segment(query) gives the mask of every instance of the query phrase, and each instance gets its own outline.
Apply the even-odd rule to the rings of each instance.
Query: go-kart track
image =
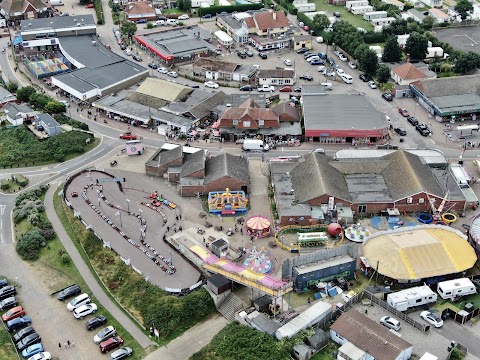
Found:
[[[138,270],[145,278],[162,288],[178,289],[187,288],[198,282],[200,277],[199,271],[177,253],[163,240],[167,231],[167,226],[171,228],[177,228],[181,227],[181,221],[176,222],[176,216],[181,215],[181,210],[169,199],[168,194],[158,194],[164,201],[151,199],[151,193],[144,192],[137,184],[129,182],[128,178],[123,182],[112,181],[112,175],[99,171],[93,170],[84,172],[77,176],[74,175],[65,188],[65,196],[82,220],[91,226],[92,230],[120,256]]]

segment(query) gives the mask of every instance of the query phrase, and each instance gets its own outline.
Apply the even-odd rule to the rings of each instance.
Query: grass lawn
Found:
[[[335,343],[330,341],[326,347],[322,349],[314,355],[311,359],[312,360],[335,360],[336,358],[334,355],[334,351],[335,351],[340,347]]]
[[[20,186],[17,183],[10,179],[5,179],[1,181],[3,182],[1,183],[7,183],[9,184],[9,188],[5,190],[2,190],[3,193],[10,194],[15,193],[24,188]]]
[[[162,10],[162,13],[165,14],[173,15],[174,14],[179,14],[179,15],[183,14],[187,14],[188,12],[181,10],[177,8],[172,8],[174,9],[168,9]]]
[[[345,6],[337,6],[328,4],[328,0],[311,0],[310,3],[316,4],[316,11],[324,11],[328,12],[330,16],[334,12],[338,12],[342,15],[340,19],[350,23],[351,24],[356,27],[360,27],[368,31],[374,29],[372,24],[364,20],[362,15],[355,15],[349,12],[348,11]]]

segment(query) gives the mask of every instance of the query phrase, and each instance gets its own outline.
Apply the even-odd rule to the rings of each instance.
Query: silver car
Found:
[[[109,360],[116,360],[131,356],[133,351],[131,348],[127,347],[123,347],[111,353],[109,357]]]

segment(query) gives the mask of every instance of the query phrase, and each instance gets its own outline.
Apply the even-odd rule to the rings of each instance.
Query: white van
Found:
[[[261,140],[254,140],[246,139],[248,140],[244,140],[242,147],[243,150],[247,151],[254,150],[267,151],[270,149],[269,148],[268,144],[263,144],[265,143]]]
[[[88,294],[84,293],[76,297],[67,304],[67,309],[70,311],[72,311],[77,308],[83,305],[89,304],[91,301],[90,296],[89,298]]]
[[[156,27],[157,26],[161,26],[165,25],[166,21],[165,23],[165,20],[158,20],[154,22],[153,21],[153,25]]]
[[[124,50],[124,51],[127,56],[131,56],[132,54],[132,50],[127,48],[127,49]]]
[[[166,24],[169,25],[177,25],[178,23],[176,19],[167,19],[167,20]]]
[[[317,43],[323,43],[324,41],[323,37],[316,37],[315,40]]]
[[[320,85],[325,87],[326,90],[332,90],[333,84],[329,82],[323,82],[325,83],[321,83]]]
[[[340,76],[344,82],[348,84],[352,84],[353,83],[353,79],[352,76],[351,76],[347,74],[344,74],[340,75]]]

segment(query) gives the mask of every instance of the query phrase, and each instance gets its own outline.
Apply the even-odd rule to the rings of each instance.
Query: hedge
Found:
[[[297,20],[300,22],[302,22],[311,29],[313,28],[313,20],[312,20],[304,13],[298,13],[297,16]]]
[[[278,0],[278,2],[280,5],[282,7],[287,10],[290,14],[297,15],[298,10],[292,3],[287,0]]]
[[[12,174],[11,176],[13,181],[15,181],[19,186],[23,187],[27,186],[29,181],[28,180],[27,178],[20,174]]]
[[[261,3],[257,4],[243,4],[239,5],[221,6],[212,6],[208,8],[199,8],[197,11],[198,15],[201,16],[208,14],[213,16],[218,14],[222,12],[226,12],[230,13],[235,12],[243,12],[251,10],[258,10],[263,8],[265,6]],[[95,1],[101,1],[97,0]]]
[[[94,5],[97,18],[97,24],[102,25],[105,23],[105,19],[104,18],[105,14],[103,10],[103,6],[101,0],[95,0]]]

